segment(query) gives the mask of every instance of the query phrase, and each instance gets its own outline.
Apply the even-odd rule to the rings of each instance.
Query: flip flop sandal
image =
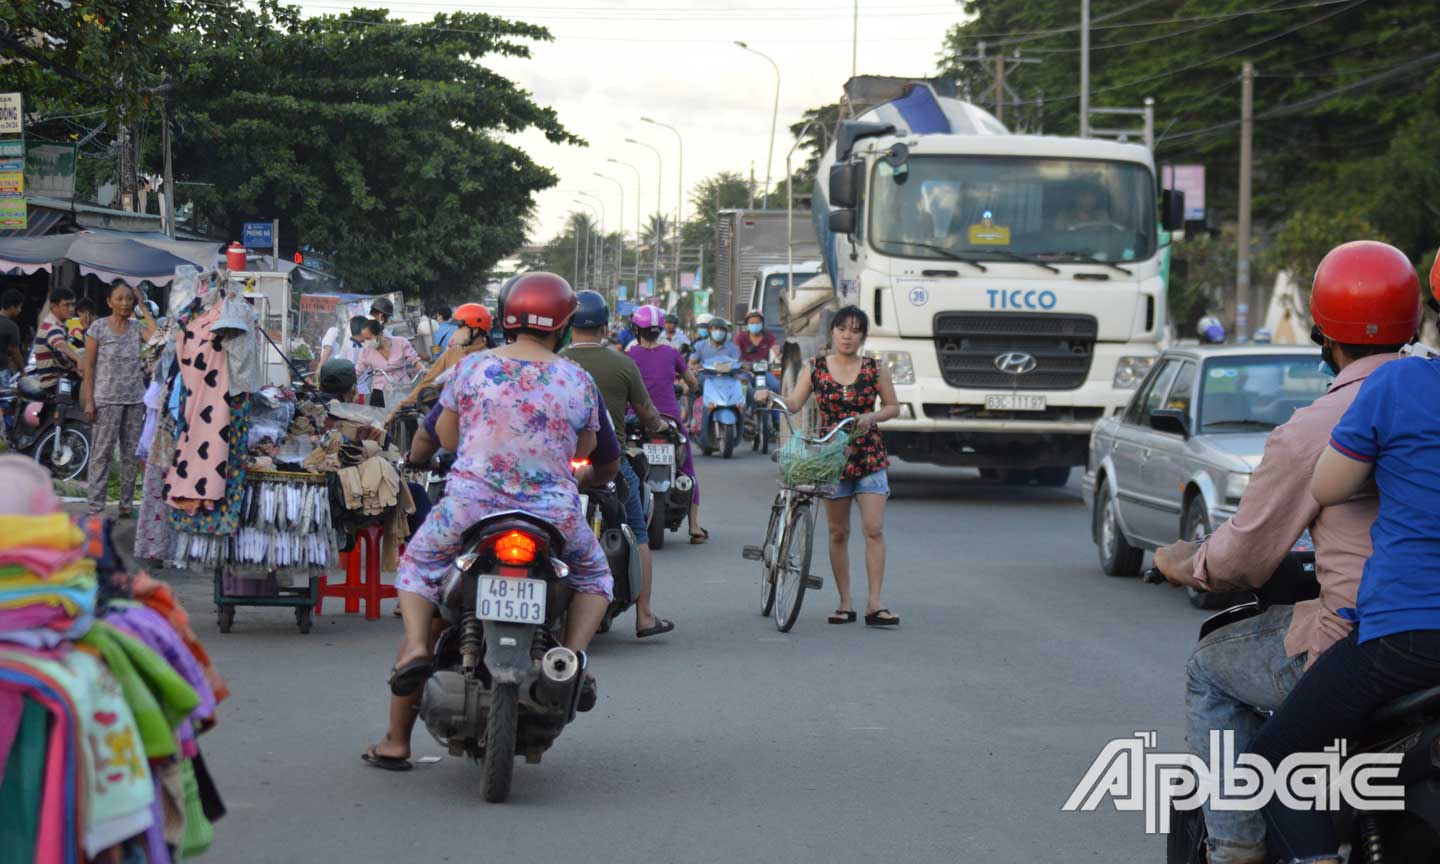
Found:
[[[900,622],[899,616],[894,616],[888,609],[880,609],[865,615],[865,625],[870,626],[882,627],[889,626],[897,626]],[[884,618],[880,617],[884,613],[888,613],[892,617]]]
[[[413,766],[409,759],[378,754],[373,746],[362,755],[362,759],[367,765],[384,770],[396,772],[403,772],[412,770]]]
[[[709,537],[708,529],[702,528],[699,533],[691,532],[690,535],[690,543],[693,545],[700,545],[708,541]]]
[[[828,623],[833,624],[844,624],[857,622],[857,614],[855,610],[843,610],[837,609],[834,614],[830,615],[827,619]]]
[[[675,627],[673,621],[657,618],[656,624],[648,628],[636,631],[636,637],[641,639],[659,635],[673,631]]]
[[[389,686],[393,695],[404,697],[412,695],[416,693],[433,672],[433,662],[427,659],[413,661],[392,670],[392,674],[389,679]]]

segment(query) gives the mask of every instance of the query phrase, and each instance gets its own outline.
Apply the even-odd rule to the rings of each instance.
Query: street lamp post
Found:
[[[632,138],[625,138],[625,142],[644,147],[655,153],[657,160],[657,188],[656,192],[657,202],[657,216],[661,215],[663,176],[663,158],[659,150],[652,145]],[[652,293],[657,286],[658,280],[658,258],[660,242],[664,239],[657,234],[653,251],[652,270]]]
[[[619,216],[617,220],[620,226],[619,232],[620,238],[617,253],[617,283],[619,278],[623,278],[623,239],[624,197],[623,184],[617,179],[599,172],[594,172],[594,176],[602,178],[614,183],[617,187],[620,195]]]
[[[772,120],[769,147],[767,151],[765,188],[762,198],[762,209],[768,209],[768,193],[771,187],[771,171],[778,113],[778,105],[780,94],[780,71],[775,61],[767,55],[749,46],[746,42],[737,40],[733,43],[742,49],[760,56],[769,62],[775,72],[775,92],[772,111]]]
[[[677,215],[675,227],[674,268],[674,281],[672,287],[678,297],[680,276],[680,227],[683,220],[683,198],[684,194],[683,175],[683,140],[679,132],[675,127],[648,117],[642,117],[641,121],[668,129],[675,135],[677,142],[679,165],[677,172]]]
[[[593,223],[587,219],[584,263],[582,271],[577,271],[576,276],[578,280],[583,273],[585,282],[582,287],[589,288],[590,254],[591,242],[593,238]],[[578,199],[572,199],[572,202],[586,208],[594,214],[595,209],[593,205]]]
[[[638,168],[632,164],[613,158],[607,158],[607,162],[627,167],[635,174],[637,186],[635,198],[636,202],[636,237],[635,260],[633,280],[638,297],[638,286],[640,261],[641,227],[641,205],[642,191],[641,176]]]
[[[603,288],[605,276],[605,240],[607,219],[606,210],[603,200],[599,196],[581,190],[577,194],[595,201],[599,205],[600,215],[600,232],[598,244],[595,283]]]
[[[793,215],[794,209],[792,157],[810,131],[815,125],[815,121],[810,121],[801,131],[787,154],[785,162],[786,178],[787,204],[786,222],[787,228],[787,241],[786,246],[787,262],[786,279],[787,301],[794,301],[793,270]]]

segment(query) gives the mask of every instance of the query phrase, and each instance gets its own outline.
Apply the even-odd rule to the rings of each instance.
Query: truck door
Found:
[[[1153,530],[1158,521],[1143,477],[1144,464],[1150,458],[1155,434],[1148,424],[1149,412],[1160,405],[1179,371],[1181,360],[1170,357],[1155,369],[1132,401],[1117,429],[1112,458],[1115,469],[1114,483],[1123,522],[1132,541],[1142,540],[1147,544],[1155,544]]]
[[[1167,544],[1180,538],[1183,494],[1182,488],[1193,470],[1188,455],[1190,449],[1188,440],[1182,436],[1149,429],[1150,455],[1141,464],[1141,480],[1144,493],[1151,502],[1144,531],[1158,543]],[[1198,367],[1195,362],[1185,361],[1180,367],[1166,396],[1157,407],[1184,411],[1189,414],[1193,404]]]

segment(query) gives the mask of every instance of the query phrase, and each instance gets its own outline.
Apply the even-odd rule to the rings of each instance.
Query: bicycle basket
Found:
[[[780,450],[777,459],[780,467],[781,481],[788,486],[812,486],[834,484],[840,480],[848,460],[849,436],[843,431],[824,444],[815,443],[798,434],[792,435]]]

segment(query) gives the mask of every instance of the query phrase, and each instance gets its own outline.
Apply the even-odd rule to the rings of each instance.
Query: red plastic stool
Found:
[[[397,597],[395,586],[382,584],[380,563],[383,525],[375,524],[358,530],[353,549],[349,552],[340,553],[340,559],[346,570],[346,582],[338,585],[328,585],[326,576],[321,575],[318,580],[318,595],[314,610],[315,615],[321,615],[325,597],[339,597],[345,600],[344,611],[348,614],[359,612],[362,599],[365,603],[365,616],[367,620],[377,620],[380,616],[380,602],[384,599]]]

